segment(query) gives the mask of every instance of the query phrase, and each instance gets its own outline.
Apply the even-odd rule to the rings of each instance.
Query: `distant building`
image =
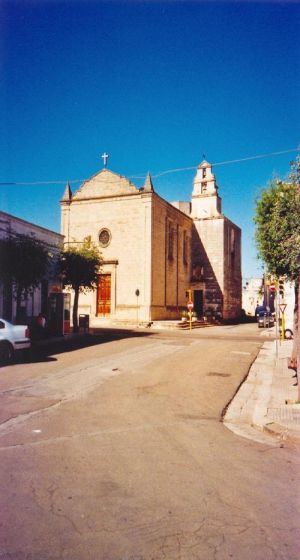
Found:
[[[221,201],[211,165],[204,160],[197,169],[192,196],[192,202],[168,202],[156,193],[149,174],[143,188],[137,188],[127,179],[105,168],[88,180],[73,194],[68,184],[61,201],[61,231],[65,238],[65,247],[81,244],[88,235],[101,251],[103,262],[99,275],[97,291],[80,296],[79,313],[89,314],[93,324],[100,324],[105,319],[135,323],[140,322],[147,323],[155,320],[178,319],[182,310],[186,309],[187,293],[191,293],[197,315],[214,314],[227,319],[235,319],[241,314],[241,230],[221,213]]]
[[[294,327],[293,323],[294,319],[295,295],[295,287],[294,282],[287,281],[269,280],[267,285],[264,286],[264,278],[248,278],[244,280],[242,295],[242,306],[246,315],[251,316],[255,315],[256,305],[269,307],[270,311],[280,317],[282,316],[282,309],[284,310],[285,318],[285,328],[293,331]],[[270,288],[271,284],[276,286],[276,290],[271,292]]]
[[[250,316],[254,316],[257,305],[263,305],[264,301],[263,278],[248,278],[244,280],[242,294],[242,307],[246,315]]]
[[[14,237],[19,234],[33,236],[44,244],[48,251],[54,255],[58,253],[60,248],[63,244],[63,236],[59,234],[6,213],[0,211],[0,239]],[[60,289],[60,283],[57,287],[57,280],[49,269],[49,274],[27,299],[22,301],[22,308],[24,319],[30,317],[36,316],[41,312],[47,314],[48,295],[52,289]],[[16,302],[13,296],[13,285],[3,286],[0,282],[0,316],[9,321],[15,321],[16,317]]]

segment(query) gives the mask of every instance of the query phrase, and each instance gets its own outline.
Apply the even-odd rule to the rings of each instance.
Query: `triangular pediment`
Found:
[[[104,169],[83,183],[76,193],[73,196],[73,200],[108,197],[134,194],[138,194],[140,192],[138,188],[133,185],[126,177],[117,174],[107,169]]]

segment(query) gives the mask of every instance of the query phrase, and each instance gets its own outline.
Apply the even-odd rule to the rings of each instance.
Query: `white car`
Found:
[[[21,350],[30,348],[31,344],[28,326],[24,325],[14,325],[4,319],[0,318],[0,364],[10,362],[12,359],[16,350]]]

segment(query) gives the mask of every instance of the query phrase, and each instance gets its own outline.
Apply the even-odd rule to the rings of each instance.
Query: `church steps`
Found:
[[[94,318],[90,323],[90,329],[109,328],[149,328],[153,329],[174,330],[190,330],[190,325],[189,321],[167,320],[161,320],[146,322],[141,322],[137,323],[133,321],[119,320],[104,318]],[[192,320],[192,329],[199,328],[203,328],[216,325],[216,323],[212,323],[208,322],[203,319],[197,320]]]

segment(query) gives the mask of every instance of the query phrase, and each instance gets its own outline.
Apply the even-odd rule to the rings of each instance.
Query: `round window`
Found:
[[[111,234],[109,230],[105,228],[99,231],[99,243],[101,247],[106,247],[109,245],[111,238]]]

